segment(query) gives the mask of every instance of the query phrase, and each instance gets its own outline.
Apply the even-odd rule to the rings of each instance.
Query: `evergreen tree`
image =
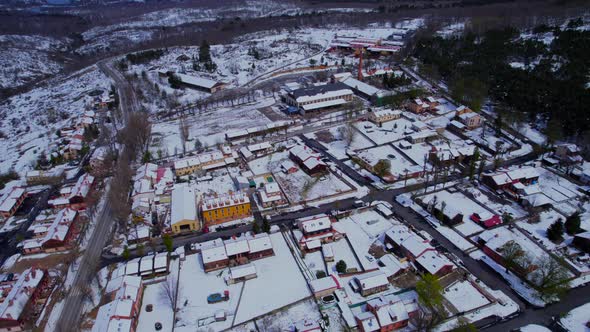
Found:
[[[167,233],[163,235],[162,240],[163,238],[163,243],[166,248],[166,249],[168,252],[172,252],[174,249],[173,244],[173,240],[169,233]]]
[[[558,220],[552,224],[551,224],[547,230],[547,236],[551,241],[556,242],[561,242],[563,239],[564,228],[563,223],[560,218],[559,220]]]
[[[567,218],[565,222],[565,228],[566,232],[570,235],[574,235],[580,232],[581,230],[581,221],[580,214],[577,212]]]
[[[345,261],[341,260],[339,260],[336,265],[336,271],[341,274],[342,274],[346,273],[347,267],[347,265]]]

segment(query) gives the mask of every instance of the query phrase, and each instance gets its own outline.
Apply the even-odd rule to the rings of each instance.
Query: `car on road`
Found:
[[[357,200],[353,203],[353,207],[358,208],[365,207],[365,202],[361,200]]]

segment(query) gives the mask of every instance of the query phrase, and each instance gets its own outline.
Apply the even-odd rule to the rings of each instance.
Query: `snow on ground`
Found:
[[[459,192],[451,193],[445,189],[441,191],[426,195],[421,198],[424,203],[427,204],[436,198],[437,206],[438,206],[444,202],[446,203],[445,211],[454,211],[462,213],[464,222],[454,226],[454,229],[467,236],[483,231],[484,229],[471,220],[470,216],[475,213],[488,212],[485,208],[467,197],[463,193]]]
[[[490,257],[484,255],[478,258],[488,265],[505,279],[511,287],[513,289],[523,298],[528,302],[539,307],[543,307],[547,304],[542,300],[541,301],[540,296],[537,291],[532,288],[518,277],[511,272],[491,259]]]
[[[369,249],[373,243],[378,240],[381,235],[394,225],[390,220],[386,219],[374,210],[368,210],[359,213],[355,213],[345,218],[334,224],[334,228],[338,231],[346,235],[364,270],[369,270],[378,267],[376,259],[369,254]]]
[[[540,174],[538,182],[542,193],[556,202],[560,202],[577,200],[582,195],[579,190],[579,186],[560,176],[544,168],[538,168],[537,169]]]
[[[355,127],[364,135],[371,139],[375,144],[380,145],[387,143],[394,142],[403,138],[408,135],[404,131],[411,129],[411,122],[407,119],[402,117],[396,120],[386,122],[380,127],[373,123],[368,121],[363,121],[355,123]]]
[[[314,299],[307,299],[291,306],[284,310],[268,315],[256,320],[259,328],[265,331],[292,331],[296,323],[299,323],[304,321],[317,322],[321,320],[321,318],[318,307]],[[255,330],[254,326],[249,329],[248,328],[249,323],[232,328],[231,331],[239,332],[247,332]]]
[[[299,168],[297,172],[286,174],[280,171],[273,173],[281,188],[291,203],[297,203],[305,201],[311,201],[318,200],[325,197],[342,194],[350,191],[353,189],[331,172],[321,176],[314,177],[310,176]]]
[[[313,251],[315,252],[306,253],[304,258],[303,259],[308,269],[315,275],[316,271],[324,271],[327,275],[326,266],[321,251]]]
[[[0,269],[3,271],[9,271],[19,259],[21,255],[22,254],[18,253],[16,254],[15,254],[6,259]]]
[[[334,262],[327,262],[328,270],[329,274],[337,273],[336,268],[336,263],[341,260],[342,260],[346,263],[347,269],[355,269],[358,271],[362,270],[360,265],[356,258],[355,258],[353,250],[345,239],[340,240],[332,243],[326,244],[327,247],[331,247],[334,255]]]
[[[543,326],[534,324],[530,324],[519,328],[519,331],[522,332],[551,332],[551,330]]]
[[[436,34],[444,38],[451,37],[460,34],[464,31],[466,23],[467,22],[455,22],[457,23],[450,24],[437,31]]]
[[[0,139],[0,171],[4,172],[11,168],[22,174],[31,168],[41,154],[52,150],[53,146],[51,143],[55,137],[56,130],[64,126],[71,118],[84,112],[94,99],[89,93],[93,91],[105,91],[110,89],[110,80],[94,66],[78,72],[62,80],[57,80],[50,84],[10,98],[0,105],[0,131],[7,137]]]
[[[189,127],[189,137],[187,143],[187,151],[193,149],[197,138],[205,146],[213,146],[218,143],[225,141],[225,133],[238,130],[250,128],[266,124],[271,122],[264,115],[256,109],[268,106],[274,102],[272,98],[265,98],[256,103],[230,108],[230,107],[211,110],[187,117],[185,120]],[[161,153],[164,156],[183,152],[182,147],[182,141],[179,126],[179,119],[157,122],[152,127],[152,136],[150,149],[155,157]]]
[[[65,46],[63,42],[57,39],[37,35],[33,36],[19,35],[0,35],[0,88],[10,88],[20,86],[45,76],[54,74],[61,70],[61,65],[50,57],[50,53],[57,51]]]
[[[481,307],[490,303],[490,301],[476,288],[468,281],[462,280],[463,281],[458,281],[450,285],[444,289],[444,297],[460,312],[466,312]]]
[[[571,311],[564,317],[560,318],[560,325],[567,329],[568,331],[573,332],[586,332],[590,331],[590,328],[587,327],[587,324],[590,320],[590,302],[576,308]]]
[[[334,140],[330,142],[323,142],[317,139],[317,132],[308,134],[311,138],[315,139],[328,149],[328,153],[340,160],[347,159],[346,150],[352,150],[354,151],[371,147],[373,145],[370,140],[363,135],[357,132],[354,136],[352,141],[350,145],[347,145],[345,141],[344,141],[340,132],[341,128],[346,128],[343,124],[342,126],[333,127],[328,129],[333,136]]]
[[[211,324],[200,326],[204,329],[222,330],[231,327],[231,323],[235,318],[235,324],[241,324],[254,318],[298,301],[310,296],[307,284],[296,264],[281,233],[270,234],[275,256],[253,261],[257,271],[257,278],[242,283],[227,285],[224,280],[228,273],[228,269],[204,273],[200,254],[187,256],[180,272],[180,294],[178,304],[179,311],[177,315],[178,321],[175,327],[176,331],[193,331],[197,329],[199,320],[203,320]],[[222,292],[226,290],[230,291],[230,301],[213,304],[207,304],[207,296],[213,293]],[[219,310],[226,311],[228,318],[225,322],[211,322],[212,316]]]
[[[527,216],[528,214],[520,205],[514,202],[510,202],[510,204],[505,203],[501,203],[491,200],[487,194],[486,195],[487,189],[486,187],[477,188],[475,187],[468,187],[464,190],[471,194],[476,201],[481,205],[486,207],[492,210],[497,214],[501,216],[505,213],[511,214],[513,218],[517,219],[522,218]]]
[[[372,166],[374,166],[381,160],[388,160],[390,163],[389,173],[397,179],[400,177],[404,176],[405,172],[412,173],[417,165],[405,157],[393,147],[390,145],[383,145],[359,152],[358,151],[358,156]]]
[[[275,256],[270,257],[259,260],[253,262],[257,269],[258,277],[246,282],[245,286],[235,320],[236,324],[244,322],[256,317],[298,301],[307,297],[311,296],[307,283],[297,266],[294,260],[285,241],[280,233],[275,233],[270,235],[275,253]]]
[[[547,238],[547,230],[550,226],[550,225],[559,220],[565,223],[566,217],[559,213],[553,209],[542,211],[539,215],[539,223],[534,223],[525,221],[525,220],[517,222],[518,226],[527,232],[536,240],[542,243],[544,247],[550,250],[554,249],[558,246]],[[565,233],[563,235],[566,242],[568,242],[572,237]]]
[[[173,309],[165,290],[164,286],[168,281],[164,281],[145,285],[138,321],[137,331],[149,331],[153,330],[156,322],[160,322],[163,326],[161,331],[168,332],[173,330]],[[176,285],[176,278],[178,277],[179,261],[178,259],[176,260],[172,260],[170,266],[170,274],[166,277],[175,280],[168,283],[171,285]],[[178,298],[181,299],[184,288],[181,286],[178,290],[179,294]],[[148,312],[146,309],[147,305],[152,305],[152,311]],[[179,301],[176,305],[180,308],[183,303]]]

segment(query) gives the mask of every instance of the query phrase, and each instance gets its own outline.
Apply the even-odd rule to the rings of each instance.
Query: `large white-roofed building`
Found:
[[[171,202],[171,228],[173,233],[178,233],[188,231],[194,231],[200,229],[197,217],[196,198],[195,193],[193,188],[187,185],[182,185],[172,189]]]
[[[287,104],[300,108],[305,111],[311,111],[334,106],[343,105],[353,100],[353,91],[346,85],[340,82],[328,84],[311,86],[290,91],[285,95],[285,100]]]

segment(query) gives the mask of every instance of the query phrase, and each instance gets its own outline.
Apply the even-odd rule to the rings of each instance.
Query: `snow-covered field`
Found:
[[[65,46],[65,43],[57,39],[41,36],[11,35],[0,35],[0,88],[10,88],[19,86],[33,81],[44,76],[54,74],[61,70],[62,66],[52,58],[50,54],[58,51]]]
[[[318,140],[321,144],[327,148],[328,153],[340,160],[347,159],[346,150],[352,150],[354,151],[371,147],[373,145],[370,140],[363,135],[359,133],[354,134],[353,139],[350,145],[348,145],[343,138],[341,131],[345,126],[341,125],[342,126],[333,127],[328,129],[332,136],[333,136],[333,140],[330,142],[324,142],[318,139],[318,132],[311,133],[306,135],[311,138]]]
[[[62,80],[57,80],[49,85],[32,90],[26,93],[11,97],[4,103],[0,104],[0,131],[6,136],[0,140],[0,171],[4,172],[12,168],[22,174],[32,167],[39,156],[43,153],[47,154],[53,148],[50,144],[55,137],[56,130],[68,123],[72,117],[82,114],[91,104],[94,98],[88,94],[93,91],[105,91],[110,89],[110,80],[99,71],[96,67],[92,66],[76,73]]]
[[[225,141],[225,133],[237,130],[250,128],[266,124],[271,122],[264,115],[257,110],[262,107],[268,106],[274,102],[272,98],[266,98],[257,103],[231,108],[221,108],[208,111],[193,116],[189,116],[184,119],[189,126],[189,135],[186,145],[186,151],[194,150],[197,138],[204,146],[212,146]],[[155,157],[161,153],[164,156],[183,152],[182,145],[182,140],[179,127],[179,119],[157,122],[152,127],[152,136],[150,149]]]

